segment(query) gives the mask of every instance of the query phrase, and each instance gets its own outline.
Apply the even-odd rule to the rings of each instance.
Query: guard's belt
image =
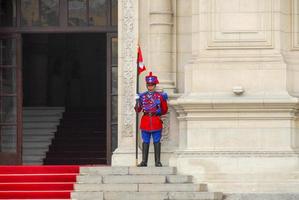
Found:
[[[146,116],[160,116],[155,113],[144,112],[143,114]]]

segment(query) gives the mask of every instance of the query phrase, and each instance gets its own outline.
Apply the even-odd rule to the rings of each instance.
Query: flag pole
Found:
[[[136,143],[136,147],[135,164],[137,167],[138,163],[138,131],[139,133],[138,128],[139,130],[138,121],[139,123],[138,116],[138,112],[136,112],[136,140],[135,145]],[[138,68],[139,70],[138,62],[138,58],[139,54],[137,50],[137,54],[136,65],[137,63],[136,72],[137,76],[136,85],[136,95],[139,95],[139,73]],[[136,97],[136,103],[138,106],[138,100]],[[138,43],[138,49],[139,47],[139,41]]]

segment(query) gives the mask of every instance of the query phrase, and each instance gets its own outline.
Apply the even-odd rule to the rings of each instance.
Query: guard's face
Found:
[[[147,84],[147,89],[150,91],[154,91],[156,86],[155,84]]]

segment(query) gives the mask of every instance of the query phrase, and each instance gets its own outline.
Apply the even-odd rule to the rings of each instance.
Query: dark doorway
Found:
[[[118,114],[117,109],[118,95],[117,90],[118,80],[117,30],[118,0],[102,0],[90,1],[66,0],[42,1],[0,0],[0,8],[1,12],[0,23],[1,56],[0,61],[0,108],[1,112],[0,121],[0,164],[24,164],[24,146],[31,147],[26,142],[35,141],[41,147],[41,142],[36,138],[29,138],[25,134],[30,133],[26,127],[25,121],[30,122],[30,127],[39,124],[22,118],[28,112],[27,107],[35,111],[42,107],[54,109],[62,107],[75,116],[74,118],[85,116],[94,119],[100,124],[106,124],[103,128],[106,142],[106,151],[101,153],[106,155],[107,163],[110,164],[112,151],[117,147],[117,140]],[[75,112],[96,112],[99,114],[79,114]],[[66,114],[71,124],[73,120],[72,115]],[[30,153],[36,154],[35,150],[30,149]],[[82,125],[78,128],[89,126],[89,124]],[[34,116],[34,118],[40,121],[40,117]],[[5,63],[8,58],[12,63]],[[40,133],[39,129],[32,132]],[[8,88],[5,92],[3,85]],[[64,125],[69,124],[68,120]]]
[[[23,106],[49,106],[53,107],[60,106],[66,107],[67,110],[79,109],[90,110],[105,110],[106,108],[106,43],[106,34],[99,34],[86,33],[82,34],[23,34],[23,41]]]
[[[107,130],[106,126],[107,122],[106,116],[107,104],[107,75],[107,35],[99,33],[66,33],[62,34],[23,34],[23,107],[32,109],[32,107],[42,108],[57,107],[63,107],[65,111],[62,116],[43,160],[43,164],[107,164]],[[24,121],[30,121],[29,117],[24,116]],[[26,132],[23,137],[26,139]],[[37,123],[37,127],[42,126]],[[45,125],[48,122],[43,121]]]

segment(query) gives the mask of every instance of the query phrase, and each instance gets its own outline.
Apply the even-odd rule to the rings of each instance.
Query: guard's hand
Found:
[[[138,94],[135,95],[135,100],[139,100],[139,98],[140,98]]]
[[[136,103],[134,107],[135,112],[138,113],[138,103]]]

